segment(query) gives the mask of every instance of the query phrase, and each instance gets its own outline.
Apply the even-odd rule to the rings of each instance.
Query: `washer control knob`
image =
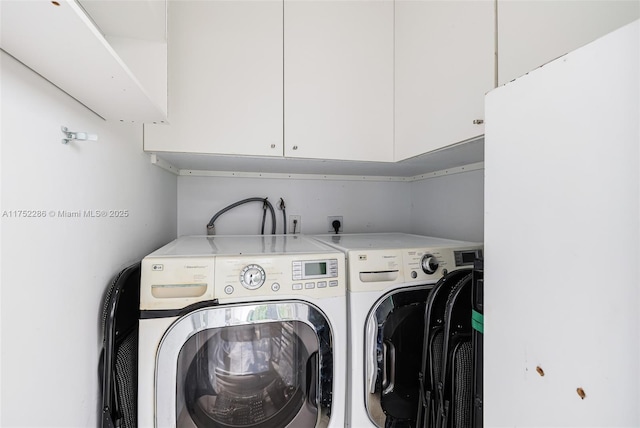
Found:
[[[255,264],[245,266],[241,271],[240,276],[240,281],[242,285],[246,288],[250,290],[254,290],[260,288],[264,284],[266,277],[264,269],[260,266]]]
[[[436,257],[430,254],[425,254],[421,260],[421,265],[422,269],[425,273],[430,275],[435,273],[439,267],[439,263]]]

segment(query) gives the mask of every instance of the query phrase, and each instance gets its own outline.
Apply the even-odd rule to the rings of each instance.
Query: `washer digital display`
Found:
[[[327,272],[327,262],[305,262],[304,265],[304,275],[306,276],[325,275]]]
[[[454,251],[454,254],[456,266],[462,266],[473,265],[475,259],[482,256],[482,250],[477,249],[477,250]]]
[[[311,279],[330,278],[338,277],[338,266],[337,259],[328,259],[326,260],[318,260],[296,261],[292,262],[292,274],[293,280]]]

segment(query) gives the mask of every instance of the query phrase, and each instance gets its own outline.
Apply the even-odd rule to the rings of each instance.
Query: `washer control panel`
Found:
[[[461,248],[438,248],[407,250],[403,255],[404,259],[405,270],[409,273],[411,279],[416,279],[427,280],[438,279],[448,271],[453,270],[467,266],[473,266],[473,262],[475,258],[482,255],[482,246],[479,245],[475,247]]]
[[[349,291],[366,291],[383,290],[395,285],[419,281],[427,283],[435,283],[445,272],[472,265],[475,257],[482,254],[482,245],[476,245],[465,247],[439,247],[423,248],[355,250],[349,251]]]
[[[220,299],[251,298],[289,298],[301,295],[308,297],[326,297],[344,295],[346,291],[345,264],[345,258],[343,254],[338,252],[329,254],[304,254],[292,255],[284,254],[267,257],[259,256],[217,256],[215,260],[215,296]]]

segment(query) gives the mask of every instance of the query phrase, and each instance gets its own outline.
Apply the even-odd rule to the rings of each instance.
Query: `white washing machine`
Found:
[[[425,304],[432,286],[448,271],[473,266],[474,259],[482,252],[482,244],[398,233],[321,235],[313,237],[344,252],[347,258],[348,279],[347,290],[349,332],[348,393],[346,425],[357,428],[394,426],[403,427],[415,426],[419,395],[419,375],[422,359]]]
[[[140,427],[344,427],[346,376],[346,283],[344,254],[315,240],[298,235],[266,236],[211,236],[181,237],[144,258],[141,273],[138,384],[138,422]]]

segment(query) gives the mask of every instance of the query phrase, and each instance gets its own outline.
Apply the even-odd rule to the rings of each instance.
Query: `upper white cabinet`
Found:
[[[145,125],[144,146],[146,151],[261,156],[288,158],[391,162],[406,159],[478,137],[484,133],[484,95],[498,84],[505,83],[638,17],[639,2],[620,0],[570,0],[564,1],[514,0],[300,0],[214,1],[181,0],[168,2],[168,125]],[[135,50],[122,50],[122,56],[136,57]]]
[[[283,156],[283,2],[268,1],[170,1],[168,12],[168,41],[169,125],[145,125],[144,146],[146,151],[275,156]]]
[[[166,45],[164,40],[154,41],[153,47],[149,47],[150,40],[137,42],[121,38],[112,46],[103,30],[97,26],[99,20],[90,18],[80,4],[73,0],[43,1],[1,0],[0,5],[0,45],[2,49],[35,71],[105,119],[129,122],[160,122],[166,120],[166,80],[162,83],[163,73],[163,57],[166,70]],[[121,2],[95,1],[96,5],[105,4],[113,18],[119,19]],[[141,15],[139,22],[144,22],[148,15]],[[161,6],[165,2],[155,2]],[[112,34],[116,39],[119,34]],[[136,51],[135,55],[127,53]]]
[[[625,0],[582,0],[548,1],[532,0],[526,1],[498,0],[498,75],[500,84],[506,83],[554,59],[580,47],[618,28],[635,20],[640,16],[640,2]]]
[[[101,0],[78,0],[78,2],[96,24],[108,42],[127,65],[144,88],[151,100],[159,106],[166,115],[167,107],[167,0],[127,0],[123,1]]]
[[[484,133],[484,125],[473,122],[484,120],[484,94],[494,88],[495,67],[494,44],[495,9],[493,1],[467,1],[395,0],[395,161],[401,160],[479,136]]]
[[[393,71],[394,3],[390,0],[356,1],[284,0],[284,126],[285,156],[292,157],[376,161],[393,161]]]

